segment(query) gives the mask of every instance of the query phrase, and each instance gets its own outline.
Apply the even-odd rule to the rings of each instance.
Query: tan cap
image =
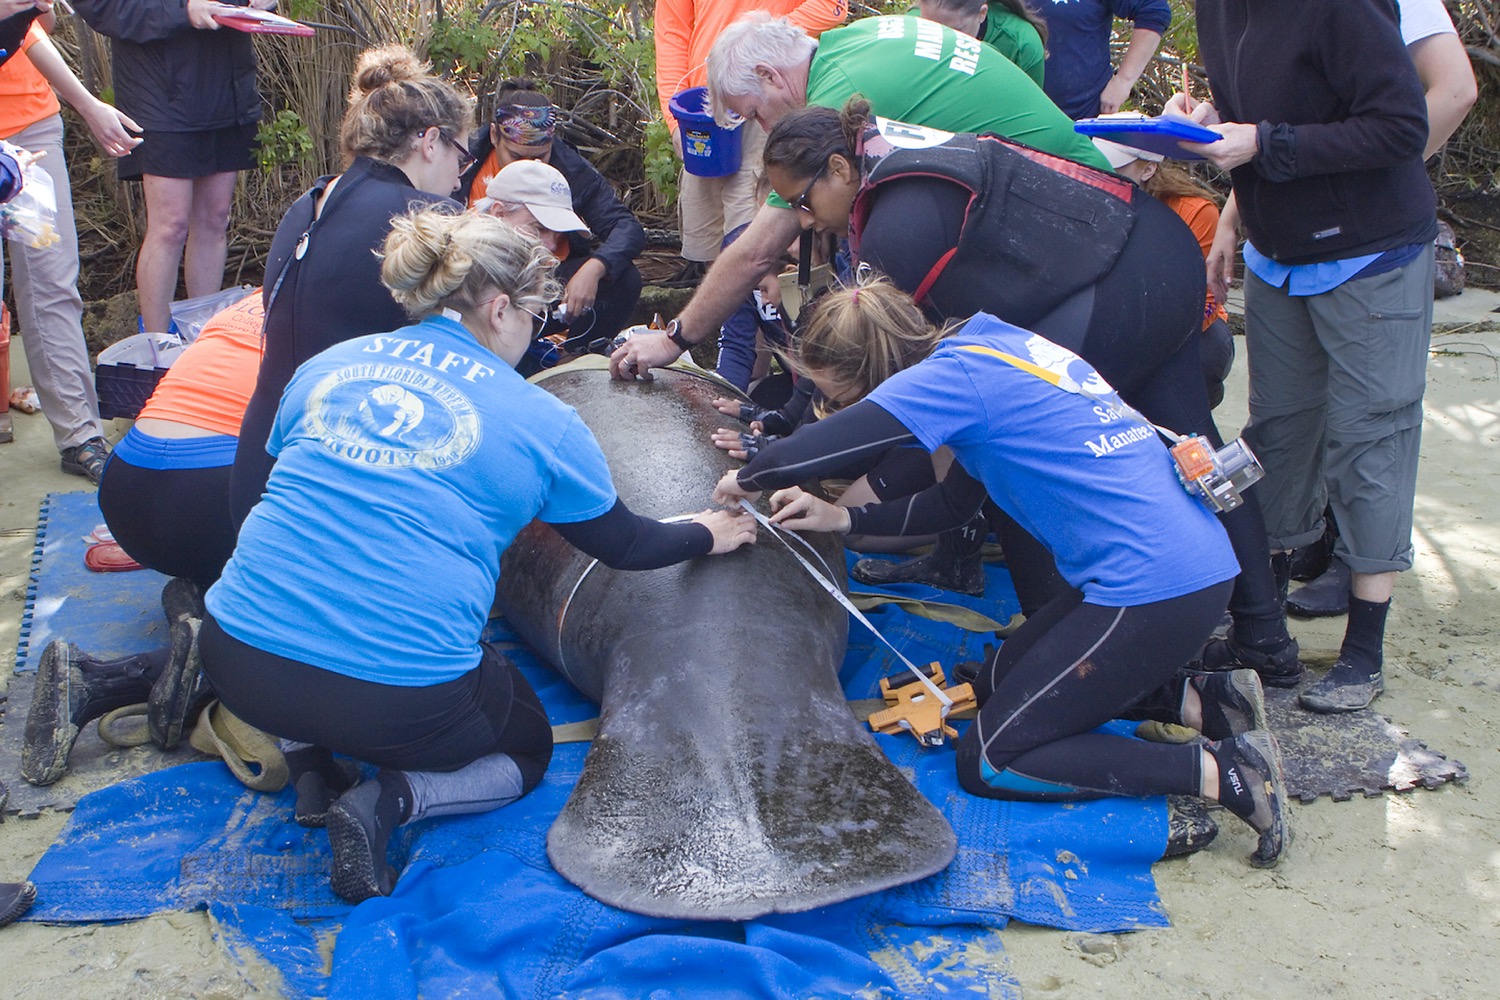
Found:
[[[515,160],[502,168],[486,185],[486,197],[497,201],[523,204],[544,228],[556,233],[588,232],[588,227],[573,210],[571,191],[566,179],[557,169],[536,159]]]

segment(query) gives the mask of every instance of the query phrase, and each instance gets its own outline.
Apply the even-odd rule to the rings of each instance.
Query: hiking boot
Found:
[[[1230,671],[1245,668],[1254,670],[1259,676],[1262,684],[1267,687],[1288,688],[1296,687],[1302,680],[1305,669],[1299,658],[1299,648],[1296,638],[1289,637],[1275,652],[1264,652],[1239,642],[1231,635],[1227,638],[1210,640],[1203,648],[1198,660],[1188,666],[1190,670],[1209,672]]]
[[[161,595],[162,606],[169,628],[179,620],[186,618],[203,619],[205,612],[202,589],[193,581],[184,577],[174,577],[164,585]]]
[[[100,480],[111,451],[106,441],[101,437],[93,437],[79,445],[61,449],[60,469],[65,473],[86,477],[97,486]]]
[[[83,725],[117,708],[140,703],[149,695],[152,683],[143,658],[133,657],[107,663],[93,659],[77,646],[60,639],[50,643],[43,652],[38,667],[23,737],[21,773],[33,785],[47,786],[66,774],[69,754]]]
[[[1226,782],[1248,793],[1249,807],[1239,806],[1221,798],[1225,805],[1247,822],[1259,835],[1258,845],[1248,860],[1256,868],[1273,868],[1285,854],[1291,840],[1291,832],[1286,820],[1287,800],[1279,747],[1273,734],[1268,730],[1255,730],[1209,746],[1218,763],[1221,785]]]
[[[940,533],[931,552],[922,556],[897,562],[877,559],[861,559],[854,564],[849,574],[857,581],[876,586],[885,586],[898,583],[922,583],[971,596],[983,596],[985,589],[985,578],[982,566],[982,547],[987,528],[981,516],[961,528]]]
[[[1188,682],[1198,694],[1202,705],[1202,734],[1210,740],[1227,739],[1248,732],[1267,728],[1267,717],[1260,676],[1253,670],[1241,669],[1189,676]]]
[[[390,895],[397,880],[397,871],[387,862],[386,849],[392,829],[384,828],[377,815],[377,808],[383,789],[378,780],[370,780],[361,783],[338,798],[327,813],[326,825],[333,854],[333,862],[330,883],[335,893],[347,901],[356,904],[372,897]]]
[[[1312,711],[1327,714],[1350,712],[1368,707],[1385,689],[1382,670],[1372,672],[1340,658],[1329,671],[1300,694],[1299,701],[1302,707]]]
[[[1206,848],[1216,838],[1219,827],[1209,813],[1207,804],[1203,799],[1192,796],[1167,795],[1168,819],[1168,840],[1166,848],[1162,855],[1163,859],[1184,856]]]
[[[1335,558],[1321,575],[1288,595],[1285,604],[1287,614],[1301,618],[1333,617],[1348,614],[1352,570],[1342,560]]]
[[[36,899],[36,888],[30,881],[24,881],[17,883],[0,883],[0,927],[6,926],[25,914],[30,908]]]
[[[183,617],[173,622],[170,629],[171,649],[167,665],[150,689],[148,701],[147,722],[151,740],[164,750],[173,750],[180,744],[184,732],[213,698],[212,689],[203,673],[198,648],[198,634],[201,623],[196,617]]]
[[[326,826],[329,812],[336,800],[360,783],[361,774],[357,766],[349,761],[332,758],[330,753],[331,769],[321,767],[307,770],[295,778],[296,803],[294,809],[294,819],[300,825],[310,828],[320,828]]]

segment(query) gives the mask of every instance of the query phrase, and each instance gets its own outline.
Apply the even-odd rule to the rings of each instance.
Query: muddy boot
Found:
[[[387,859],[387,847],[391,834],[410,814],[412,795],[405,777],[398,772],[382,770],[376,780],[363,782],[341,796],[328,811],[326,824],[333,853],[333,864],[330,880],[334,892],[348,902],[357,903],[375,896],[387,896],[393,891],[398,875]]]
[[[1204,800],[1193,796],[1169,795],[1167,799],[1168,817],[1168,843],[1162,855],[1162,859],[1184,856],[1201,850],[1209,845],[1217,837],[1218,825],[1209,813],[1208,807]]]
[[[1210,740],[1228,739],[1246,732],[1267,728],[1267,718],[1260,676],[1254,671],[1246,668],[1228,671],[1190,676],[1187,683],[1196,691],[1200,701],[1201,733]]]
[[[82,649],[63,640],[55,640],[44,649],[39,665],[23,739],[21,772],[24,778],[35,785],[49,785],[66,774],[68,756],[83,725],[113,710],[146,701],[161,667],[146,654],[106,662],[89,657]]]
[[[318,829],[327,825],[327,815],[334,803],[345,793],[360,783],[360,771],[352,761],[335,758],[329,750],[315,746],[304,746],[286,752],[285,757],[290,773],[290,780],[296,792],[294,819],[301,826]]]
[[[1351,570],[1341,559],[1334,558],[1324,573],[1287,597],[1286,608],[1288,614],[1300,618],[1332,617],[1347,614],[1349,605]]]
[[[149,691],[147,716],[148,730],[152,741],[164,750],[174,750],[180,743],[184,733],[213,698],[212,689],[203,673],[198,651],[198,633],[201,623],[199,618],[184,616],[172,622],[170,654],[165,668]]]
[[[169,628],[178,621],[184,618],[196,618],[201,620],[205,615],[205,611],[202,591],[196,583],[186,577],[174,577],[164,585],[161,595],[162,608]]]
[[[874,559],[861,559],[851,568],[851,574],[857,581],[876,586],[884,586],[900,583],[922,583],[971,596],[983,596],[985,587],[985,579],[982,566],[982,545],[988,529],[984,518],[980,515],[961,528],[940,533],[931,552],[926,555],[898,562]]]

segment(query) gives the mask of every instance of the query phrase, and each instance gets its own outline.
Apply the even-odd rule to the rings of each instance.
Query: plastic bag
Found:
[[[34,155],[5,143],[4,150],[15,158],[21,166],[22,190],[0,208],[0,236],[36,248],[50,247],[62,239],[55,229],[57,209],[56,193],[51,176],[36,163]]]
[[[219,312],[237,303],[253,292],[259,291],[255,286],[241,285],[206,295],[174,302],[170,307],[170,313],[178,334],[184,343],[190,344],[196,340],[206,322]]]

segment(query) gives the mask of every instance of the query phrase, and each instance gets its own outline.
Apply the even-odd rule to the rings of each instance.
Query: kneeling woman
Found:
[[[633,515],[616,496],[604,456],[575,411],[520,378],[513,368],[531,343],[533,310],[558,295],[550,257],[533,241],[497,218],[427,209],[396,219],[384,246],[382,280],[418,323],[394,332],[345,341],[304,363],[286,389],[268,445],[277,459],[265,496],[244,523],[234,554],[209,595],[199,642],[204,670],[223,703],[239,717],[287,741],[300,823],[327,826],[334,853],[333,889],[351,902],[391,892],[396,874],[386,861],[386,844],[395,826],[424,817],[488,811],[522,796],[538,783],[552,755],[551,733],[543,707],[523,677],[498,649],[478,641],[499,579],[501,555],[533,517],[552,523],[568,541],[615,568],[646,569],[736,548],[755,537],[749,516],[707,511],[689,523],[665,524]],[[376,779],[355,785],[353,771],[333,751],[379,766]]]
[[[793,363],[829,397],[846,408],[762,450],[746,467],[722,479],[715,496],[722,501],[774,488],[775,521],[788,528],[886,535],[944,530],[963,523],[978,510],[986,494],[1049,548],[1070,588],[1026,620],[976,678],[979,716],[957,746],[959,782],[972,794],[1009,799],[1064,800],[1116,795],[1186,794],[1219,800],[1260,834],[1252,864],[1275,865],[1286,842],[1278,748],[1264,725],[1260,685],[1251,670],[1175,679],[1222,614],[1238,567],[1224,531],[1205,507],[1185,492],[1158,437],[1081,358],[1047,340],[981,312],[951,334],[930,328],[910,298],[884,282],[826,295],[800,333]],[[951,447],[956,463],[943,482],[915,496],[860,508],[836,508],[793,485],[913,441],[930,450]],[[1213,741],[1203,746],[1158,744],[1093,732],[1101,724],[1144,705],[1157,706],[1156,718],[1191,725]]]

